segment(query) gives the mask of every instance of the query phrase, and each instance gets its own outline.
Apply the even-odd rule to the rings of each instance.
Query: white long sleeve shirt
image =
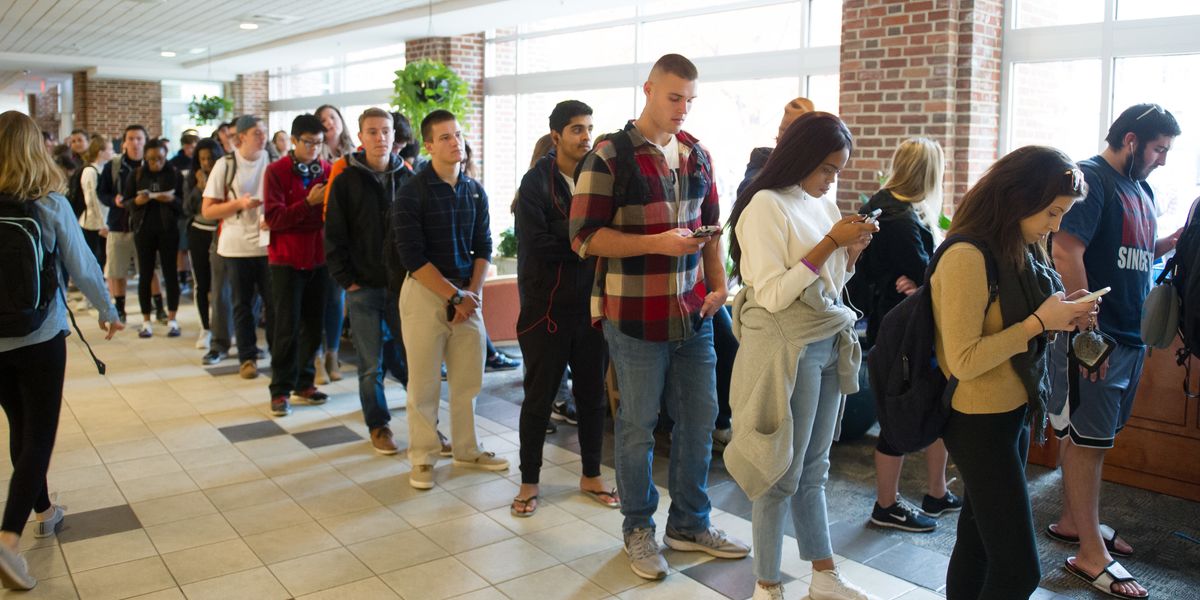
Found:
[[[107,219],[109,208],[100,202],[97,191],[99,172],[103,166],[103,162],[98,162],[84,167],[81,176],[81,187],[85,201],[85,209],[79,218],[79,223],[82,228],[91,231],[98,231],[107,227]]]

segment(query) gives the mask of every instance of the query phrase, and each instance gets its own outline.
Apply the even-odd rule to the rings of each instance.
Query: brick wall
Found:
[[[470,85],[469,99],[473,109],[470,115],[459,119],[465,130],[465,138],[472,148],[472,155],[482,179],[485,173],[483,132],[484,128],[484,104],[483,86],[485,45],[483,33],[458,36],[434,38],[424,38],[406,41],[405,61],[413,61],[426,58],[440,61],[453,70]],[[420,123],[414,123],[414,129],[419,129]]]
[[[232,99],[234,103],[234,115],[251,114],[266,119],[268,115],[269,83],[269,75],[267,70],[253,73],[238,75],[235,81],[226,84],[226,97]]]
[[[145,126],[151,137],[161,136],[162,110],[162,91],[160,82],[110,79],[92,79],[84,72],[76,72],[74,76],[75,127],[118,139],[126,126],[132,124],[139,124]]]
[[[887,170],[894,147],[910,136],[925,136],[939,141],[947,155],[946,192],[948,201],[956,201],[996,157],[998,147],[1001,38],[1004,8],[1001,0],[844,0],[843,11],[840,80],[841,115],[857,139],[855,152],[839,183],[839,202],[845,211],[857,207],[859,192],[870,194],[877,190],[879,173]]]
[[[60,140],[61,115],[59,111],[59,89],[57,85],[47,87],[46,91],[42,93],[28,96],[30,114],[41,130],[49,132],[56,140]]]

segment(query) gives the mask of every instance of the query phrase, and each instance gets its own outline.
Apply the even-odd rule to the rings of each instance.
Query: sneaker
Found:
[[[410,484],[414,489],[427,490],[433,488],[433,465],[415,465],[410,473]]]
[[[169,327],[167,337],[181,337],[181,329],[177,322],[173,320],[169,322],[168,327]]]
[[[168,324],[169,320],[168,316],[166,312],[163,308],[155,308],[155,315],[156,319],[159,323],[164,325]]]
[[[784,596],[782,583],[768,587],[756,582],[754,594],[750,600],[783,600]]]
[[[202,357],[202,365],[215,365],[227,358],[227,354],[228,353],[216,350],[211,350]]]
[[[570,425],[578,426],[577,411],[567,403],[553,403],[550,417],[555,420],[564,422]]]
[[[492,471],[507,471],[509,466],[509,460],[497,457],[494,452],[482,452],[472,460],[467,460],[455,459],[454,464],[458,466],[469,467]]]
[[[29,572],[27,563],[24,558],[0,543],[0,581],[5,589],[24,590],[33,589],[38,582]]]
[[[153,333],[151,324],[148,321],[143,323],[138,333],[138,337],[144,339],[152,337]]]
[[[664,578],[668,571],[668,565],[662,554],[655,538],[655,530],[651,528],[639,528],[624,534],[624,549],[629,557],[631,570],[640,577],[650,580],[659,580]]]
[[[668,527],[663,542],[669,547],[678,551],[697,551],[704,552],[714,557],[730,559],[746,557],[751,549],[747,544],[728,535],[723,531],[714,527],[710,527],[706,530],[694,533],[684,533]]]
[[[43,521],[36,521],[35,526],[34,537],[39,538],[46,538],[55,535],[59,526],[63,523],[65,507],[58,505],[53,505],[54,512],[50,518]]]
[[[874,596],[868,594],[857,586],[843,579],[839,571],[836,569],[827,571],[814,571],[810,583],[809,596],[810,600],[879,600]]]
[[[299,402],[305,402],[310,405],[320,405],[325,403],[329,397],[326,393],[320,391],[315,387],[310,387],[304,390],[294,391],[291,396],[291,400]]]
[[[439,453],[441,457],[451,457],[453,454],[453,449],[450,441],[441,431],[437,431],[437,433],[441,447]]]
[[[545,430],[546,434],[553,434],[557,432],[557,426],[552,420],[548,420]]]
[[[205,350],[205,351],[209,350],[211,341],[211,330],[201,330],[198,335],[195,345],[195,349]]]
[[[485,372],[491,372],[513,370],[521,365],[521,361],[512,358],[503,353],[498,351],[492,356],[487,358],[485,365]]]
[[[256,348],[256,359],[258,360],[262,360],[266,358],[266,353],[263,349],[259,348]]]
[[[85,312],[91,310],[93,306],[88,299],[82,298],[74,304],[72,310],[76,312]]]
[[[259,374],[257,369],[256,360],[246,360],[241,363],[239,370],[240,377],[244,379],[252,379],[257,378]]]
[[[933,532],[937,526],[936,520],[923,514],[905,500],[898,495],[895,503],[891,507],[883,508],[876,502],[870,520],[876,526],[893,528],[911,532]]]
[[[123,325],[128,323],[127,322],[127,313],[123,311],[118,311],[118,317],[120,321]]]
[[[290,405],[287,395],[280,395],[271,397],[271,411],[272,415],[281,417],[290,415],[292,411]]]
[[[441,367],[440,376],[441,381],[445,382],[448,381],[448,376],[446,368],[447,367],[443,364]]]
[[[397,453],[399,449],[394,441],[393,434],[389,427],[385,426],[370,430],[370,443],[376,452],[383,455],[393,455]]]
[[[725,428],[721,429],[714,429],[712,436],[712,447],[714,451],[722,452],[730,442],[732,437],[732,432],[731,428]]]
[[[943,498],[935,498],[926,494],[922,502],[922,511],[933,517],[938,517],[948,512],[956,512],[961,511],[963,504],[962,500],[952,492],[948,490],[946,494]]]

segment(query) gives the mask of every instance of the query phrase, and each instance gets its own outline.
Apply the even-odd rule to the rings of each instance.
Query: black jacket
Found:
[[[753,179],[765,165],[773,149],[768,147],[759,147],[752,150],[746,169],[743,180],[739,185],[737,191],[739,197]]]
[[[110,231],[119,232],[130,232],[129,209],[132,198],[124,198],[123,190],[131,174],[145,162],[142,160],[134,161],[121,154],[105,164],[98,177],[97,194],[99,201],[110,209],[107,219],[107,224]],[[118,207],[115,202],[116,195],[122,195],[125,208]],[[112,164],[118,164],[119,168],[115,182],[112,170]]]
[[[153,173],[144,165],[134,170],[126,180],[122,193],[129,211],[129,219],[130,231],[137,233],[144,229],[178,235],[178,222],[183,213],[182,192],[182,182],[176,169],[168,163],[157,173]],[[147,204],[138,205],[135,200],[139,190],[147,190],[151,192],[173,191],[173,200],[166,203],[151,199]]]
[[[518,330],[525,328],[551,311],[555,315],[588,315],[590,298],[596,267],[595,256],[582,261],[572,249],[569,231],[569,219],[572,197],[565,181],[560,177],[554,150],[539,159],[523,178],[518,191],[515,228],[518,245],[518,285],[521,302]]]
[[[343,289],[357,283],[360,287],[387,288],[389,281],[385,254],[390,247],[389,212],[399,189],[413,174],[397,156],[392,155],[388,170],[381,173],[374,172],[365,162],[365,153],[360,151],[346,156],[347,168],[337,175],[330,185],[325,218],[325,253],[330,275]]]
[[[895,290],[895,282],[903,274],[919,286],[924,284],[925,272],[934,250],[933,234],[927,225],[923,222],[912,204],[897,200],[887,189],[877,192],[859,211],[863,215],[878,209],[882,210],[879,220],[880,231],[875,234],[871,243],[858,263],[856,280],[860,278],[873,289],[872,297],[866,306],[860,306],[868,315],[868,340],[873,341],[884,316],[906,296]]]

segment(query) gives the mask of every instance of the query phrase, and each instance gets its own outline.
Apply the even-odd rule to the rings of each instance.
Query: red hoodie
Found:
[[[269,264],[288,266],[296,269],[309,270],[325,264],[323,222],[323,204],[309,205],[306,200],[309,189],[318,184],[325,182],[331,166],[327,161],[321,160],[322,174],[305,186],[302,177],[294,171],[292,157],[288,155],[270,164],[266,171],[264,183],[264,203],[265,219],[270,231],[270,242],[268,248]]]

